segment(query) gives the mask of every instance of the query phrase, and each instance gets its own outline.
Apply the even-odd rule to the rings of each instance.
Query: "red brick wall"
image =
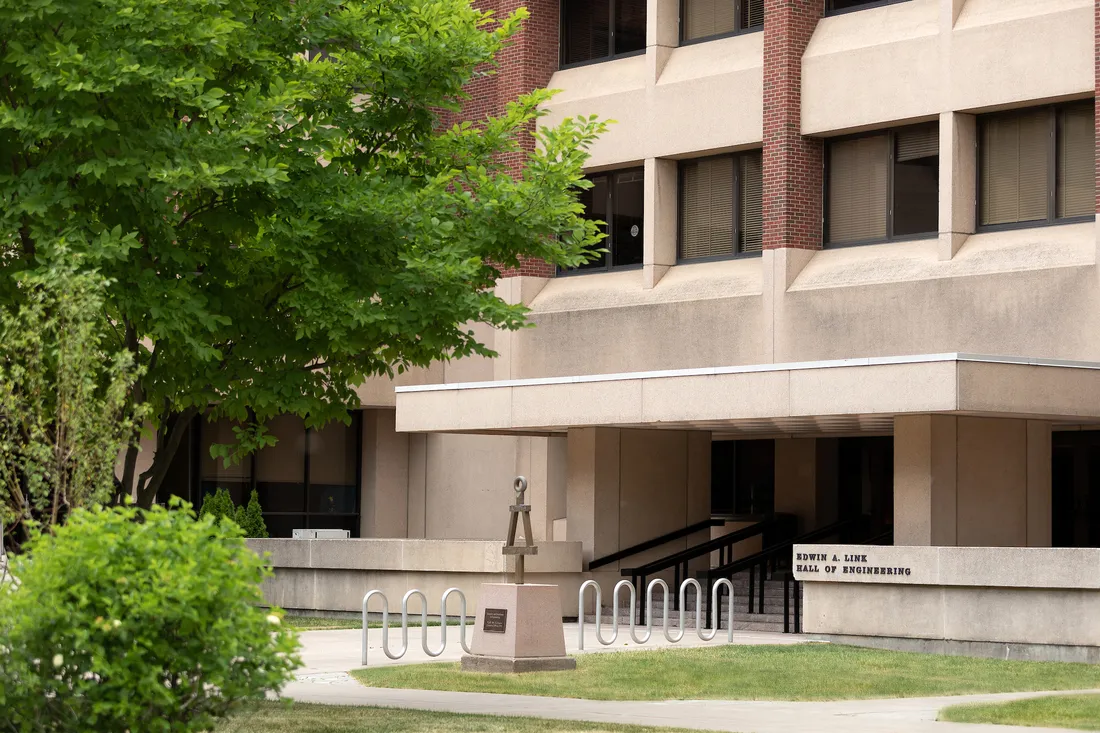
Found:
[[[822,245],[823,141],[801,136],[801,65],[803,53],[824,10],[824,0],[765,0],[764,47],[763,191],[764,219],[763,245],[765,249],[788,247],[819,250]]]
[[[506,17],[522,6],[527,8],[529,16],[520,30],[497,58],[498,66],[494,75],[476,79],[466,88],[472,97],[464,103],[461,114],[445,116],[443,122],[448,126],[459,120],[477,121],[502,112],[507,103],[526,93],[547,86],[559,63],[559,25],[560,13],[558,0],[474,0],[473,5],[480,10],[492,10],[497,18]],[[525,261],[520,268],[503,271],[503,277],[522,276],[552,277],[556,272],[553,266],[538,260]],[[501,161],[518,175],[527,152],[534,149],[534,139],[525,134],[520,140],[521,151],[503,155]]]

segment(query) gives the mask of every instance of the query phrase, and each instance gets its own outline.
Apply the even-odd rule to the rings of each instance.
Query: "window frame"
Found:
[[[315,519],[321,517],[355,518],[354,528],[350,533],[351,538],[359,538],[361,534],[363,478],[362,473],[363,443],[363,420],[365,410],[350,410],[352,424],[346,428],[353,432],[355,448],[354,464],[355,470],[355,512],[326,513],[328,512],[310,512],[310,487],[311,438],[314,428],[305,427],[304,444],[301,466],[303,471],[303,512],[262,511],[262,517],[302,516],[305,526],[300,529],[325,528],[312,526]],[[190,429],[192,434],[190,478],[188,491],[192,503],[198,510],[207,495],[203,488],[201,461],[204,442],[203,429],[207,422],[205,415],[198,415],[193,418]],[[249,465],[248,493],[257,489],[256,466],[257,455],[254,451],[245,458]]]
[[[1023,107],[978,115],[975,140],[976,149],[975,212],[975,232],[980,233],[1016,230],[1091,222],[1097,220],[1097,213],[1058,218],[1057,214],[1058,198],[1058,132],[1060,111],[1068,107],[1081,105],[1089,100],[1083,99],[1068,102],[1030,107]],[[987,152],[982,144],[985,121],[992,118],[1013,116],[1030,109],[1043,109],[1047,109],[1049,126],[1048,145],[1047,188],[1047,217],[1043,219],[982,225],[982,198],[984,190],[982,183],[982,172]]]
[[[688,0],[679,0],[678,34],[679,46],[683,47],[757,32],[763,32],[763,25],[744,28],[740,27],[743,5],[748,0],[733,0],[735,8],[736,30],[693,39],[685,39],[685,5]]]
[[[588,180],[600,176],[606,176],[608,180],[607,218],[611,221],[603,221],[607,236],[600,242],[600,246],[607,251],[607,260],[602,267],[581,267],[569,269],[557,267],[557,276],[562,277],[581,276],[589,274],[640,270],[644,268],[644,241],[643,245],[643,262],[638,264],[617,265],[613,263],[614,256],[613,221],[615,215],[614,202],[614,176],[630,173],[641,173],[643,177],[643,190],[645,171],[644,166],[629,166],[631,167],[597,171],[586,174],[584,179]],[[643,208],[643,236],[646,223]]]
[[[734,183],[733,192],[733,220],[734,224],[733,239],[735,246],[739,246],[742,229],[741,212],[741,194],[742,174],[740,159],[748,154],[757,153],[763,154],[762,147],[733,152],[677,160],[677,198],[676,221],[677,225],[676,248],[676,265],[688,265],[750,258],[762,256],[763,250],[744,252],[744,251],[721,255],[715,255],[693,258],[683,258],[681,254],[682,249],[684,197],[683,168],[684,164],[724,158],[732,158]]]
[[[558,66],[559,70],[571,69],[614,60],[644,55],[646,51],[645,45],[638,50],[619,53],[615,52],[617,37],[615,30],[615,21],[616,7],[619,0],[609,0],[609,55],[577,62],[565,63],[564,56],[566,29],[565,14],[566,2],[559,2],[559,59]]]
[[[878,0],[854,7],[839,9],[834,9],[834,0],[826,0],[824,16],[829,17],[843,15],[854,12],[906,2],[910,0]]]
[[[938,238],[939,234],[939,225],[935,231],[897,236],[893,234],[894,228],[894,215],[893,211],[896,155],[896,134],[899,129],[939,123],[930,119],[923,123],[916,123],[895,127],[829,138],[825,140],[825,148],[823,158],[823,190],[822,249],[838,249],[848,247],[928,240]],[[830,148],[833,143],[878,136],[887,134],[889,154],[887,170],[886,218],[887,224],[887,236],[860,240],[834,243],[829,241],[829,229],[832,205],[829,193],[829,187],[832,176],[832,168],[830,164]],[[937,177],[937,190],[941,182]]]

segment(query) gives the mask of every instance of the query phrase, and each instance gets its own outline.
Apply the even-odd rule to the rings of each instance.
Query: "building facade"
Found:
[[[462,360],[364,386],[353,426],[313,436],[288,418],[285,440],[230,477],[200,458],[217,425],[193,431],[194,457],[179,473],[192,485],[259,486],[271,527],[285,538],[293,526],[349,528],[360,544],[318,544],[307,556],[293,543],[269,541],[279,575],[270,596],[284,607],[355,611],[366,587],[470,587],[505,570],[500,550],[514,475],[527,476],[540,554],[528,571],[562,584],[566,614],[577,613],[575,588],[586,577],[613,580],[623,571],[776,516],[792,518],[784,538],[844,524],[827,539],[911,547],[1100,548],[1100,279],[1097,226],[1096,88],[1100,72],[1100,3],[1092,0],[540,0],[485,0],[500,15],[525,4],[532,15],[504,57],[498,74],[473,86],[469,117],[491,112],[517,94],[543,85],[560,91],[547,106],[546,123],[592,113],[617,122],[591,149],[589,215],[606,223],[606,254],[578,271],[558,272],[536,261],[500,279],[499,296],[528,305],[533,328],[511,333],[476,328],[499,357]],[[845,634],[824,609],[838,599],[807,575],[806,629]],[[777,538],[762,532],[682,567],[695,572],[753,554]],[[1098,556],[1059,554],[1044,562],[1080,569],[1100,570]],[[1100,646],[1092,630],[1038,643]],[[621,558],[633,546],[695,526],[696,531]]]

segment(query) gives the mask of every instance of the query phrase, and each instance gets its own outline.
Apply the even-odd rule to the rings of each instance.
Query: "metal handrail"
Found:
[[[790,552],[795,545],[811,543],[839,533],[850,528],[864,525],[871,519],[865,515],[839,521],[780,543],[752,555],[725,564],[701,573],[710,583],[712,578],[724,579],[744,570],[749,570],[748,613],[758,613],[763,614],[765,603],[765,584],[769,563],[775,570],[777,560],[785,554]],[[800,604],[800,583],[788,574],[784,578],[784,633],[790,633],[790,588],[793,583],[794,590],[794,633],[801,633]],[[757,569],[759,569],[759,596],[755,593],[757,581]],[[731,602],[731,615],[733,610]]]
[[[702,556],[708,555],[712,552],[725,550],[737,543],[754,537],[794,519],[791,515],[776,514],[749,526],[707,541],[635,568],[626,568],[621,571],[622,576],[644,577],[685,563]]]
[[[643,542],[600,558],[594,560],[589,563],[589,570],[607,565],[622,559],[660,546],[691,535],[711,527],[723,525],[727,520],[711,518],[693,524],[683,528]]]

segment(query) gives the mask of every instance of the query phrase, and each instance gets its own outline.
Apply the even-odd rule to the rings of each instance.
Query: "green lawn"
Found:
[[[352,673],[364,685],[378,687],[485,692],[609,700],[729,699],[804,701],[928,696],[1023,691],[1100,689],[1100,665],[1024,662],[905,653],[823,644],[804,644],[791,646],[720,646],[692,649],[586,654],[577,656],[578,669],[570,672],[532,673],[515,676],[460,672],[457,664],[410,665],[358,670]]]
[[[295,703],[290,709],[278,703],[267,703],[234,716],[216,728],[215,733],[491,733],[689,733],[680,729],[604,724],[524,718],[481,716],[367,707],[348,707]]]
[[[979,723],[1020,726],[1065,728],[1095,731],[1100,731],[1100,694],[1095,695],[1055,696],[993,704],[963,705],[948,708],[941,712],[939,720],[964,723]]]
[[[321,617],[288,615],[283,617],[283,624],[299,631],[352,629],[362,629],[361,619],[354,618]],[[400,629],[400,615],[395,618],[391,617],[390,624],[391,629]],[[376,629],[382,627],[381,621],[368,621],[368,628]],[[410,619],[408,627],[419,627],[422,622],[418,619]],[[437,620],[429,620],[428,627],[438,627],[441,623]],[[458,620],[448,620],[448,626],[458,626]],[[469,619],[467,624],[472,624],[473,620]]]

